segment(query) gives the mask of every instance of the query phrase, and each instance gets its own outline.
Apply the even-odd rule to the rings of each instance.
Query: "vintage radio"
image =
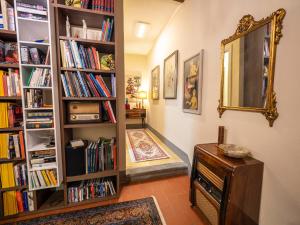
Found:
[[[192,204],[202,217],[206,219],[207,224],[212,225],[258,225],[263,171],[263,163],[250,157],[242,159],[232,159],[221,154],[218,150],[217,144],[204,144],[195,146],[192,174],[191,177],[190,200]]]
[[[101,106],[99,102],[69,102],[67,106],[68,114],[67,113],[67,118],[69,123],[86,123],[101,122]]]

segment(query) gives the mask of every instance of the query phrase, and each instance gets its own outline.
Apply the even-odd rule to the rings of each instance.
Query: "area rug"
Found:
[[[145,129],[131,129],[131,130],[127,130],[127,134],[129,143],[129,151],[131,159],[134,162],[139,162],[151,160],[157,160],[162,159],[169,158],[169,156],[150,136]]]
[[[39,218],[28,221],[22,221],[16,224],[21,225],[166,225],[165,221],[162,215],[156,200],[154,197],[149,197],[141,199],[125,202],[94,208],[81,210],[68,213]]]

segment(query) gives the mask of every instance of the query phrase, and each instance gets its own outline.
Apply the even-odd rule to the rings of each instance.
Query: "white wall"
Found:
[[[179,49],[179,71],[178,96],[176,100],[166,100],[162,99],[163,90],[161,85],[160,100],[155,102],[151,100],[148,118],[148,123],[163,135],[188,154],[191,161],[193,152],[193,146],[198,143],[217,142],[217,125],[224,125],[228,130],[227,143],[235,143],[249,148],[255,157],[265,163],[260,221],[261,225],[300,225],[300,135],[299,131],[300,121],[300,87],[299,61],[300,49],[300,0],[208,0],[186,0],[180,9],[160,35],[148,58],[148,76],[150,77],[151,69],[159,64],[161,68],[161,84],[162,84],[163,59],[176,49]],[[233,34],[241,17],[247,14],[252,14],[257,20],[269,15],[274,11],[281,7],[286,9],[287,14],[283,22],[283,36],[278,47],[275,80],[275,90],[277,94],[279,117],[274,123],[274,127],[270,128],[266,119],[261,114],[235,111],[226,111],[221,119],[218,118],[217,108],[219,96],[220,74],[220,44],[221,40]],[[202,47],[205,51],[204,60],[203,95],[203,103],[202,115],[187,114],[182,112],[183,61],[193,55],[199,52]]]

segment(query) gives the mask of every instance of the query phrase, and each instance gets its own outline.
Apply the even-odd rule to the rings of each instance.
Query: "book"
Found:
[[[10,103],[0,102],[0,119],[1,117],[0,124],[0,128],[10,128],[22,126],[23,114],[22,107],[20,103]]]
[[[0,96],[21,96],[21,89],[20,85],[21,79],[20,80],[19,70],[17,70],[9,68],[8,71],[6,71],[0,70]]]
[[[5,46],[5,62],[10,63],[18,63],[18,50],[17,43],[15,42],[6,42],[4,48]]]
[[[30,174],[32,182],[32,188],[39,188],[44,187],[57,186],[56,171],[55,169],[47,169],[45,170],[40,170],[32,171]]]

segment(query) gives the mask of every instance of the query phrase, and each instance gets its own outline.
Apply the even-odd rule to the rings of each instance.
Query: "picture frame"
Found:
[[[184,61],[183,78],[183,111],[187,113],[200,114],[201,114],[202,108],[202,95],[203,67],[203,60],[204,50],[201,50],[200,52]]]
[[[163,85],[163,89],[164,99],[176,99],[177,97],[177,90],[178,70],[178,49],[171,54],[164,60],[164,70]]]
[[[156,67],[152,69],[151,74],[151,96],[152,100],[159,100],[160,94],[160,67],[159,65],[157,66]]]

